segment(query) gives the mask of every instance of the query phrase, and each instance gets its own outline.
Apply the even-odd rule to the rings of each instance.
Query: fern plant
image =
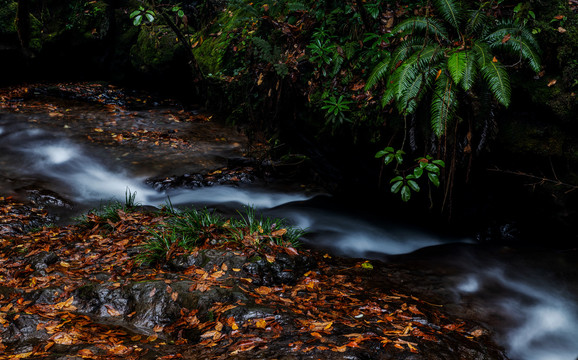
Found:
[[[515,64],[526,62],[535,73],[540,71],[539,47],[530,30],[525,27],[523,23],[510,20],[498,20],[487,15],[488,2],[483,3],[477,10],[468,10],[458,0],[433,0],[433,6],[426,16],[416,16],[400,23],[392,30],[402,40],[391,54],[375,66],[366,83],[366,90],[374,87],[378,82],[385,81],[385,90],[381,99],[384,106],[393,101],[401,116],[415,113],[425,98],[430,98],[430,117],[432,130],[438,138],[443,136],[456,113],[459,99],[475,94],[475,90],[484,87],[491,93],[494,100],[506,107],[510,104],[511,90],[509,76],[502,61],[509,58],[517,60]]]

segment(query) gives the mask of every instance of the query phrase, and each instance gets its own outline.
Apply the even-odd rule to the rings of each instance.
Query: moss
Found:
[[[17,6],[17,2],[8,0],[0,0],[0,34],[16,34],[15,20],[16,16]]]
[[[231,8],[222,12],[213,26],[208,31],[196,33],[193,38],[199,41],[198,45],[193,49],[193,53],[197,60],[201,69],[204,73],[214,75],[221,74],[224,68],[224,63],[229,60],[227,55],[229,46],[232,40],[235,36],[233,34],[237,28],[243,28],[242,32],[246,35],[250,35],[248,29],[255,20],[252,15],[244,8],[237,9]]]
[[[167,70],[172,64],[179,46],[176,37],[167,26],[142,26],[139,33],[136,44],[131,49],[130,53],[133,66],[142,71],[147,72],[152,69],[160,71]]]

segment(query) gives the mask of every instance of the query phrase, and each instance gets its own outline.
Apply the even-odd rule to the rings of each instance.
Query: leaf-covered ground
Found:
[[[326,254],[273,245],[253,247],[233,242],[206,241],[188,253],[176,248],[162,264],[154,266],[140,264],[136,259],[143,243],[151,234],[147,229],[163,223],[168,215],[162,212],[126,212],[118,210],[119,220],[115,222],[89,215],[85,224],[60,227],[47,227],[31,232],[11,232],[12,227],[20,227],[32,216],[42,216],[42,211],[29,208],[11,198],[0,198],[0,354],[0,359],[31,358],[61,358],[66,355],[92,359],[230,359],[280,358],[291,359],[399,358],[426,359],[501,358],[500,352],[484,345],[488,340],[487,332],[477,325],[445,315],[443,307],[407,293],[407,289],[385,286],[388,270],[378,262],[338,259]]]

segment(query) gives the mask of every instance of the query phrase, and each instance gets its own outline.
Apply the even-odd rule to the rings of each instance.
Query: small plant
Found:
[[[433,158],[427,154],[427,156],[416,159],[416,165],[405,170],[400,174],[392,178],[390,181],[391,186],[390,191],[394,194],[400,193],[402,201],[406,202],[410,200],[412,192],[419,192],[421,189],[417,181],[426,173],[428,181],[436,187],[439,187],[440,183],[439,177],[441,172],[441,168],[445,167],[444,161]],[[375,156],[377,159],[383,157],[385,165],[391,164],[395,158],[398,165],[402,163],[404,152],[400,150],[395,151],[392,147],[388,147],[380,151]]]
[[[235,241],[242,243],[254,245],[261,245],[269,241],[282,246],[289,245],[294,247],[299,245],[299,238],[306,234],[305,230],[289,225],[285,219],[265,217],[261,214],[257,215],[253,207],[247,206],[243,212],[237,211],[241,218],[231,222],[231,227],[230,231],[231,235]]]
[[[325,117],[327,124],[330,124],[334,127],[341,125],[346,122],[352,122],[346,115],[350,110],[349,105],[354,102],[344,99],[343,95],[340,95],[338,99],[333,95],[328,99],[322,101],[326,104],[320,108],[326,111]]]
[[[125,200],[124,204],[117,200],[113,200],[105,204],[102,204],[99,208],[91,210],[88,213],[76,218],[80,226],[89,226],[94,223],[104,223],[104,224],[115,223],[121,220],[119,210],[126,213],[134,211],[136,207],[140,205],[136,201],[136,192],[131,193],[128,187],[125,192]]]
[[[140,6],[137,10],[133,11],[130,15],[130,17],[133,21],[133,25],[138,26],[142,24],[143,20],[147,20],[149,23],[153,23],[155,19],[155,12],[149,9],[145,9],[144,7]]]
[[[166,261],[177,251],[190,251],[195,247],[204,244],[228,243],[232,242],[247,246],[260,247],[271,242],[276,245],[298,247],[300,238],[305,234],[304,230],[288,225],[284,219],[266,217],[262,215],[257,215],[254,207],[246,207],[243,212],[239,211],[239,218],[226,220],[219,214],[205,208],[200,210],[192,208],[178,212],[171,208],[173,212],[167,212],[169,217],[164,224],[153,229],[149,229],[150,236],[142,246],[142,252],[137,256],[137,260],[142,263],[157,263]]]

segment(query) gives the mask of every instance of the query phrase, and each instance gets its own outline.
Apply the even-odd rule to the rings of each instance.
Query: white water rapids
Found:
[[[309,246],[327,249],[339,255],[355,257],[380,258],[384,255],[407,254],[419,249],[445,244],[448,240],[423,232],[391,223],[370,221],[346,210],[338,210],[327,201],[322,201],[298,192],[286,193],[259,187],[229,187],[219,186],[196,189],[172,190],[168,193],[160,193],[144,184],[144,177],[136,177],[126,172],[122,162],[106,158],[103,153],[50,132],[8,122],[4,119],[0,124],[0,191],[13,190],[17,181],[35,182],[78,203],[96,206],[111,199],[124,200],[127,190],[136,193],[136,202],[154,206],[164,205],[169,194],[172,205],[195,205],[236,208],[249,204],[268,214],[289,219],[296,225],[307,229],[311,234],[304,240]],[[463,269],[458,281],[448,281],[447,286],[453,288],[457,297],[467,299],[488,314],[488,319],[499,319],[496,329],[500,337],[497,341],[505,346],[509,357],[516,360],[578,360],[578,301],[563,284],[550,281],[550,277],[534,269],[519,267],[496,258],[490,259],[477,255],[473,245],[470,258],[455,259]],[[463,238],[462,243],[471,241]]]

